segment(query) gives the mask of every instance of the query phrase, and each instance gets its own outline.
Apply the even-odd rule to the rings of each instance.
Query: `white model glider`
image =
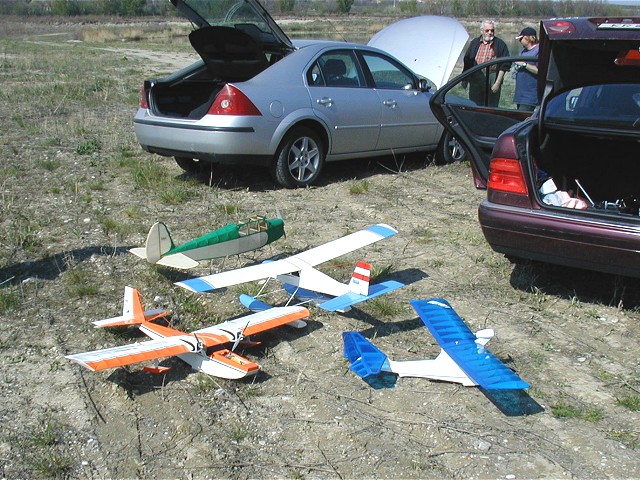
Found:
[[[350,369],[363,379],[378,375],[382,372],[392,372],[401,377],[417,377],[459,383],[465,386],[480,386],[488,390],[514,390],[527,388],[530,386],[484,347],[494,335],[493,329],[486,329],[473,333],[445,299],[431,299],[429,300],[411,300],[412,305],[441,347],[441,353],[433,360],[401,361],[393,361],[358,332],[343,332],[344,348],[344,355],[351,363]]]
[[[307,300],[314,298],[321,308],[332,311],[347,311],[350,306],[378,296],[404,286],[403,284],[395,281],[388,281],[369,286],[370,265],[359,261],[350,282],[345,285],[314,268],[315,266],[396,234],[397,230],[385,224],[377,224],[305,251],[287,258],[211,275],[179,282],[176,284],[193,292],[205,292],[243,283],[273,278],[285,284],[285,288],[291,295]]]
[[[210,375],[228,379],[237,379],[256,374],[260,368],[259,365],[233,352],[238,343],[252,335],[285,325],[301,328],[307,325],[302,319],[308,317],[310,313],[306,308],[297,306],[277,307],[221,323],[217,325],[187,333],[153,322],[158,319],[166,316],[169,312],[162,310],[144,311],[139,292],[131,287],[126,287],[123,314],[119,317],[93,322],[96,327],[104,327],[126,325],[135,325],[152,340],[99,350],[71,355],[65,357],[93,371],[113,368],[170,356],[177,356],[197,370]],[[222,346],[226,344],[234,344],[230,351]]]

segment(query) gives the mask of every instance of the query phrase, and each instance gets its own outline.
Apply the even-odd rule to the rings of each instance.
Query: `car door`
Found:
[[[420,90],[418,78],[398,62],[387,56],[377,52],[360,51],[360,55],[366,68],[366,74],[370,76],[370,81],[378,94],[382,116],[380,132],[376,150],[388,150],[419,147],[437,144],[441,127],[429,107],[429,101],[431,94]]]
[[[330,155],[336,155],[372,151],[377,143],[380,129],[381,117],[381,107],[376,92],[367,86],[362,70],[353,51],[343,49],[325,52],[315,61],[307,71],[306,77],[312,107],[316,116],[326,124],[331,138]]]
[[[485,188],[489,170],[489,164],[493,147],[499,135],[510,127],[530,117],[532,112],[518,110],[513,101],[515,89],[515,78],[512,71],[506,73],[502,87],[498,106],[493,107],[486,104],[477,104],[469,99],[469,82],[480,81],[485,89],[490,89],[490,84],[487,80],[490,76],[490,72],[501,64],[519,61],[532,61],[532,57],[503,57],[474,67],[459,75],[436,91],[430,101],[431,108],[440,123],[453,134],[467,152],[472,165],[477,188]]]

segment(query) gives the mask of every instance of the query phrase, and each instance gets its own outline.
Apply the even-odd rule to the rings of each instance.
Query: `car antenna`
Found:
[[[578,179],[574,179],[574,180],[578,187],[580,189],[587,199],[591,204],[591,206],[595,206],[595,204],[586,191],[579,181]]]
[[[347,42],[348,42],[343,33],[344,32],[341,32],[337,29],[335,24],[333,21],[329,20],[329,22],[331,26],[335,33],[341,37],[342,41]]]

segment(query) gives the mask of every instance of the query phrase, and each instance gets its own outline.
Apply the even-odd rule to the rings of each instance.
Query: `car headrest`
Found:
[[[346,67],[345,62],[339,59],[328,59],[324,65],[323,70],[326,76],[330,77],[341,76],[346,74]]]

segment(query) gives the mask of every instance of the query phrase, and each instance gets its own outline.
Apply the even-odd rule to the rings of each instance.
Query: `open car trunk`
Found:
[[[226,82],[216,81],[207,69],[201,65],[200,68],[196,68],[188,75],[178,78],[173,76],[157,81],[146,82],[145,88],[149,93],[149,106],[154,115],[176,118],[199,119],[206,114],[214,99]]]
[[[559,190],[566,192],[572,197],[584,200],[591,211],[612,214],[639,217],[640,199],[640,144],[637,140],[621,137],[561,131],[549,131],[536,157],[538,170],[536,183],[539,188],[550,176]]]
[[[226,83],[235,83],[249,80],[294,50],[293,44],[257,0],[171,0],[178,10],[198,28],[189,34],[190,43],[203,60],[164,79],[147,82],[144,87],[149,96],[149,107],[155,115],[189,119],[200,119],[205,115],[219,92]]]
[[[190,41],[203,60],[203,63],[197,63],[191,68],[151,84],[149,89],[150,107],[155,115],[167,116],[177,118],[200,119],[205,115],[218,93],[226,83],[246,81],[263,71],[282,57],[282,53],[278,51],[265,52],[262,46],[248,33],[228,27],[207,27],[193,31],[189,36]]]
[[[592,85],[571,89],[552,98],[543,106],[542,119],[538,124],[536,133],[542,131],[538,151],[533,152],[537,167],[542,171],[536,172],[538,187],[548,173],[559,190],[566,192],[572,197],[584,200],[588,207],[611,213],[638,216],[640,203],[640,144],[637,131],[640,126],[640,83],[617,83]]]

